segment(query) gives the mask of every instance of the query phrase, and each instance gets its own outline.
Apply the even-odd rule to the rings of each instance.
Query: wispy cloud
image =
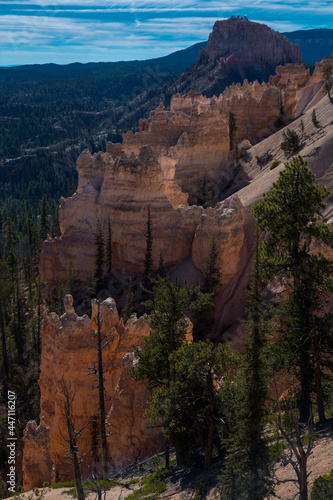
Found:
[[[231,5],[230,0],[171,0],[164,2],[157,0],[0,0],[0,41],[2,48],[0,55],[0,65],[29,62],[29,54],[33,54],[34,62],[39,53],[43,59],[48,52],[49,61],[62,62],[93,60],[98,60],[102,57],[110,60],[146,58],[164,55],[207,38],[216,19],[224,19],[233,14],[245,14],[252,20],[267,24],[272,28],[279,31],[290,31],[315,27],[332,27],[332,10],[331,1],[305,0],[301,2],[294,0],[273,0],[269,2],[262,0],[234,0]]]

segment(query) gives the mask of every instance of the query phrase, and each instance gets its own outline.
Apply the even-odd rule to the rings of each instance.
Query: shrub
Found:
[[[293,155],[297,152],[300,147],[300,138],[296,131],[288,129],[287,130],[283,132],[283,140],[281,143],[281,148],[286,156]]]
[[[311,492],[311,500],[327,500],[333,497],[333,469],[331,469],[330,473],[326,475],[322,475],[315,479]]]
[[[280,160],[275,160],[270,167],[270,170],[273,170],[275,168],[281,163]]]

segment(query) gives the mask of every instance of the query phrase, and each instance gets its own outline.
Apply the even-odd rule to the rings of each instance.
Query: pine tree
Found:
[[[59,237],[61,234],[59,223],[59,206],[57,206],[56,211],[54,217],[52,228],[52,237]]]
[[[203,291],[210,293],[214,292],[216,288],[220,283],[220,273],[218,265],[218,259],[219,255],[218,252],[217,241],[215,233],[213,233],[210,240],[209,245],[209,249],[206,256],[205,261],[204,280],[203,287]]]
[[[40,233],[40,238],[42,242],[47,238],[48,232],[48,221],[47,202],[47,198],[45,194],[44,195],[42,199],[41,212]]]
[[[148,206],[147,213],[147,220],[146,243],[146,248],[144,266],[144,285],[147,289],[149,287],[150,279],[153,266],[152,249],[153,242],[152,233],[152,222],[150,206]]]
[[[152,308],[151,319],[151,332],[149,337],[144,340],[140,348],[135,348],[135,353],[139,360],[135,369],[131,373],[136,380],[144,380],[150,390],[160,387],[170,387],[170,384],[176,380],[176,372],[175,365],[171,358],[172,354],[181,347],[186,337],[187,323],[185,317],[185,312],[201,308],[203,302],[207,308],[210,304],[210,295],[202,294],[196,287],[181,286],[172,282],[167,278],[158,278],[155,283],[153,293],[154,301],[149,301],[148,305]],[[168,466],[168,445],[166,451],[166,466]]]
[[[112,232],[110,218],[108,221],[108,236],[106,248],[106,258],[107,272],[109,277],[111,277],[112,265]]]
[[[103,276],[103,272],[105,260],[104,253],[104,243],[103,226],[100,221],[98,221],[97,228],[97,232],[95,236],[96,255],[95,262],[94,280],[95,286],[96,295],[100,288]]]
[[[239,402],[237,406],[237,419],[235,427],[231,432],[230,440],[232,444],[230,453],[226,461],[226,466],[221,478],[222,482],[221,487],[224,494],[231,498],[240,498],[248,500],[262,500],[266,498],[270,487],[272,470],[268,447],[264,434],[268,413],[268,368],[266,359],[267,353],[267,324],[265,310],[262,299],[261,267],[259,253],[259,240],[257,232],[252,277],[252,285],[249,293],[250,303],[248,310],[248,322],[249,338],[245,345],[245,352],[240,373]]]
[[[166,277],[166,270],[164,262],[162,253],[160,251],[159,263],[158,272],[158,276],[162,278]]]
[[[236,132],[238,127],[237,126],[237,120],[236,115],[232,112],[230,111],[228,116],[229,132],[229,147],[230,151],[233,151],[235,147],[236,141]]]
[[[330,276],[332,269],[332,263],[321,255],[310,253],[310,246],[313,241],[323,242],[333,248],[333,233],[327,224],[322,221],[319,211],[325,207],[324,199],[330,194],[326,187],[316,185],[314,176],[302,157],[298,155],[285,164],[285,170],[280,173],[278,181],[274,183],[271,191],[265,194],[264,199],[254,206],[253,213],[257,218],[259,226],[266,236],[260,249],[265,281],[269,282],[274,278],[279,279],[288,291],[288,298],[281,301],[276,322],[279,326],[280,334],[277,345],[281,360],[289,366],[290,373],[296,373],[300,386],[299,404],[301,422],[308,422],[311,411],[311,397],[315,367],[315,357],[320,354],[321,361],[333,350],[328,341],[321,353],[313,351],[313,341],[318,344],[318,339],[323,337],[314,326],[322,323],[325,318],[325,302],[332,289],[332,280]],[[320,390],[318,385],[316,392]]]
[[[319,124],[316,114],[316,110],[314,108],[312,114],[312,119],[313,125],[317,127]]]

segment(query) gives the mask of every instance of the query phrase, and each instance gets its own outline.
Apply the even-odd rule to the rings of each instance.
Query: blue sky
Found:
[[[219,19],[225,19],[233,15],[246,15],[250,20],[263,23],[281,32],[315,28],[333,28],[333,12],[332,1],[312,0],[297,1],[293,0],[272,1],[252,0],[217,1],[213,0],[170,0],[166,2],[154,0],[10,0],[0,0],[0,66],[54,62],[53,63],[65,64],[73,62],[110,61],[144,59],[162,56],[207,39],[215,21]]]

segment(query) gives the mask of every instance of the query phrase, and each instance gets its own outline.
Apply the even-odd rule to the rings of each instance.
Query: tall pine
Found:
[[[267,495],[271,485],[271,478],[272,470],[267,441],[264,434],[268,413],[268,368],[266,359],[267,353],[267,326],[266,315],[261,292],[262,285],[258,234],[256,234],[256,244],[254,257],[251,289],[249,293],[250,303],[248,310],[248,319],[247,324],[249,332],[249,338],[245,345],[244,357],[240,374],[239,397],[237,408],[237,418],[235,426],[231,433],[231,450],[226,462],[226,466],[222,476],[221,490],[227,498],[250,500],[263,500]]]
[[[96,256],[95,259],[95,268],[94,275],[95,293],[97,294],[101,286],[102,281],[103,277],[105,258],[104,247],[104,242],[103,225],[99,220],[97,226],[97,231],[95,237]]]
[[[153,266],[152,247],[153,243],[152,230],[152,222],[150,206],[148,206],[147,213],[147,219],[146,242],[146,248],[144,266],[144,285],[146,288],[149,287],[151,274]]]
[[[333,247],[333,232],[323,220],[320,213],[325,206],[324,199],[330,194],[326,187],[316,185],[314,176],[302,156],[297,156],[287,162],[270,192],[265,194],[264,199],[254,206],[253,213],[257,217],[259,228],[265,235],[260,251],[267,284],[275,278],[281,283],[288,292],[286,299],[281,299],[276,321],[279,329],[276,342],[278,358],[281,362],[276,368],[287,366],[291,377],[296,376],[300,387],[298,400],[301,422],[307,423],[311,415],[311,395],[314,390],[320,399],[321,382],[319,378],[314,386],[314,374],[317,366],[323,363],[324,359],[331,356],[333,347],[330,342],[322,342],[324,332],[319,326],[325,318],[329,320],[325,313],[325,304],[332,289],[332,263],[320,253],[312,253],[311,247],[315,241]],[[321,343],[321,351],[315,348]]]

